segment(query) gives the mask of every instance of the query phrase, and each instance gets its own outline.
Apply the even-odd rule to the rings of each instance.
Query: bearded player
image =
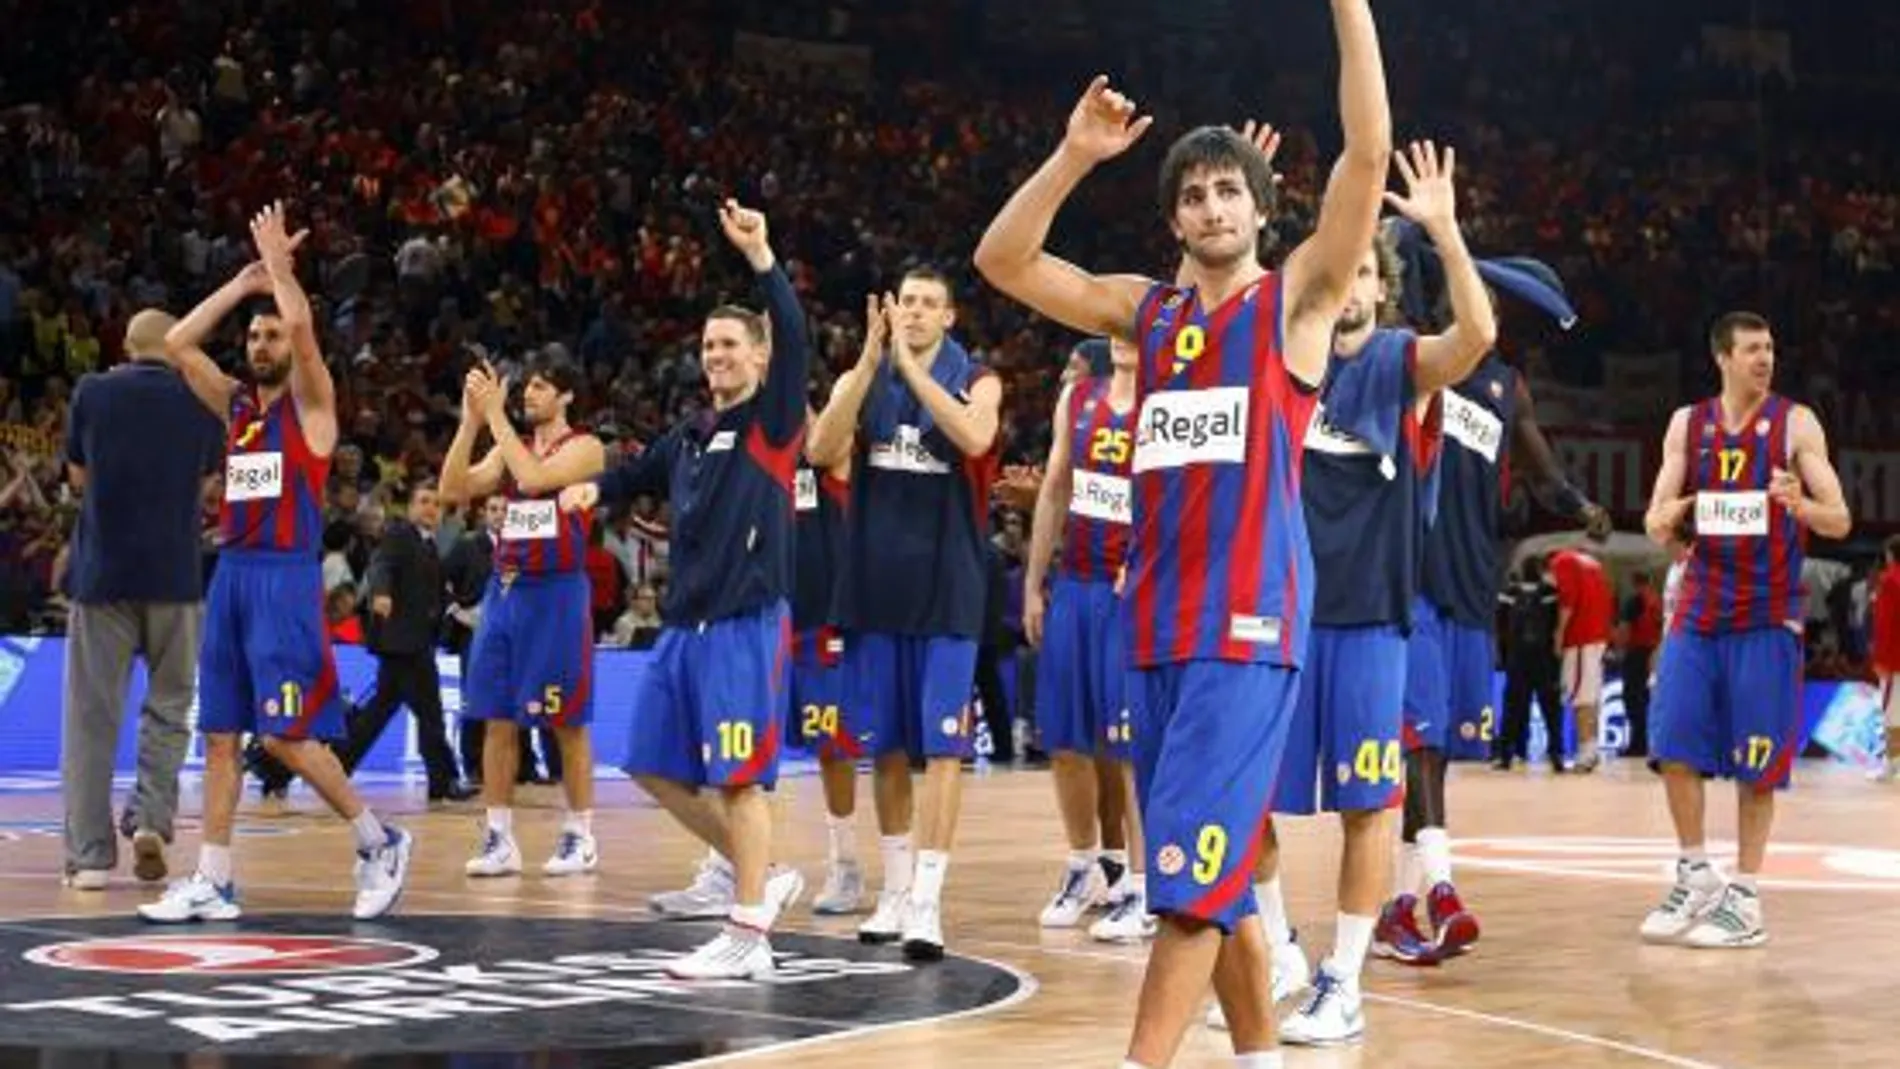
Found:
[[[344,710],[326,624],[320,560],[323,496],[338,435],[334,386],[318,345],[309,302],[294,273],[293,254],[306,232],[288,236],[280,203],[264,210],[250,224],[261,263],[249,265],[168,332],[165,347],[201,401],[228,424],[224,502],[220,509],[220,557],[208,594],[200,674],[199,728],[205,735],[204,827],[198,868],[190,878],[173,884],[159,901],[140,906],[140,915],[151,922],[229,921],[241,915],[230,860],[233,820],[241,789],[241,733],[258,735],[269,754],[305,780],[351,827],[357,849],[355,918],[372,919],[392,909],[405,883],[413,841],[407,832],[382,822],[363,804],[327,741],[345,734]],[[201,347],[220,321],[253,295],[271,295],[276,307],[252,316],[245,349],[253,383],[246,387],[224,375]]]
[[[1277,1067],[1266,945],[1248,887],[1306,653],[1313,594],[1312,560],[1300,498],[1301,446],[1355,272],[1373,239],[1391,152],[1390,114],[1375,25],[1366,0],[1331,0],[1339,48],[1345,149],[1329,180],[1315,233],[1272,275],[1259,267],[1258,248],[1273,197],[1270,170],[1258,149],[1233,130],[1202,127],[1177,140],[1162,166],[1161,209],[1192,261],[1185,289],[1132,276],[1094,276],[1043,250],[1061,203],[1096,165],[1125,151],[1152,123],[1099,77],[1076,106],[1060,147],[1007,203],[977,249],[977,267],[998,289],[1075,330],[1133,341],[1140,347],[1131,529],[1124,626],[1131,653],[1139,803],[1147,834],[1150,909],[1160,916],[1125,1068],[1169,1065],[1212,979],[1243,1066]]]
[[[1754,313],[1734,312],[1717,319],[1709,338],[1722,383],[1719,395],[1675,411],[1666,434],[1662,460],[1645,523],[1650,537],[1666,547],[1682,543],[1691,520],[1693,533],[1669,640],[1663,645],[1654,700],[1654,757],[1660,764],[1670,813],[1681,848],[1674,887],[1640,926],[1645,941],[1701,948],[1747,948],[1768,940],[1757,883],[1770,836],[1777,792],[1787,787],[1802,735],[1803,599],[1802,568],[1808,531],[1836,540],[1850,533],[1851,519],[1820,423],[1811,410],[1773,392],[1775,349],[1770,324]],[[1738,870],[1725,882],[1708,862],[1704,835],[1705,777],[1733,778],[1737,786]]]

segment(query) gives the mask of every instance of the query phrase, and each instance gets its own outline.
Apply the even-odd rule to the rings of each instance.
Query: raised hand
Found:
[[[1136,142],[1152,124],[1153,116],[1136,117],[1136,107],[1133,101],[1110,87],[1106,75],[1098,75],[1091,83],[1075,107],[1068,121],[1064,142],[1065,148],[1093,162],[1100,162],[1121,154]]]
[[[719,219],[726,237],[746,258],[755,270],[763,272],[772,267],[773,255],[769,245],[767,222],[763,213],[742,207],[735,200],[728,198],[719,207]]]
[[[484,360],[480,366],[471,368],[464,377],[463,419],[471,423],[479,423],[501,412],[505,401],[505,392],[491,365]]]
[[[1394,152],[1395,163],[1407,187],[1408,195],[1403,197],[1389,191],[1384,196],[1386,203],[1403,215],[1431,231],[1437,227],[1456,227],[1456,208],[1453,181],[1455,166],[1455,151],[1448,146],[1441,155],[1433,142],[1412,142],[1405,152]]]
[[[1581,515],[1585,524],[1586,532],[1593,538],[1600,540],[1608,538],[1614,531],[1613,519],[1607,509],[1598,504],[1592,503],[1584,506]]]
[[[273,291],[269,271],[262,261],[253,261],[240,270],[232,281],[245,291],[252,294],[267,295]]]
[[[590,480],[568,486],[560,491],[558,498],[558,507],[565,512],[573,512],[591,509],[598,503],[600,494],[598,485]]]
[[[875,366],[884,356],[892,337],[896,305],[895,298],[888,293],[881,296],[867,293],[866,304],[866,327],[863,347],[859,360],[859,366]]]
[[[1268,165],[1272,181],[1275,185],[1279,184],[1283,176],[1272,168],[1272,163],[1282,143],[1282,135],[1271,124],[1261,123],[1254,120],[1248,120],[1241,129],[1242,136],[1259,150]]]
[[[273,268],[288,267],[297,248],[308,238],[309,230],[299,231],[293,236],[286,229],[284,208],[281,202],[275,202],[255,215],[250,223],[253,240],[265,265]]]

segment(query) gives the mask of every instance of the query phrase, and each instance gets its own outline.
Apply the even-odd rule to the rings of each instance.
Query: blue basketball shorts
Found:
[[[904,751],[914,757],[963,759],[973,755],[974,733],[972,698],[978,644],[974,639],[944,636],[918,636],[868,632],[846,635],[845,664],[854,717],[862,713],[875,757]]]
[[[1036,676],[1035,713],[1043,750],[1051,753],[1064,752],[1128,761],[1132,756],[1132,718],[1125,698],[1129,668],[1126,648],[1122,640],[1121,605],[1112,583],[1058,578],[1054,583],[1048,604]]]
[[[786,734],[822,760],[856,760],[865,756],[871,732],[852,719],[844,662],[844,643],[841,634],[830,626],[802,630],[795,633],[787,715],[792,719]]]
[[[1399,806],[1404,798],[1405,772],[1401,741],[1408,641],[1396,624],[1349,628],[1313,627],[1273,802],[1273,812],[1294,815],[1347,811],[1375,811]]]
[[[199,730],[205,734],[251,733],[293,739],[337,740],[345,735],[345,711],[325,616],[325,601],[320,562],[303,553],[227,551],[220,556],[208,592],[200,660]]]
[[[1785,627],[1768,627],[1736,633],[1705,635],[1686,630],[1673,631],[1664,642],[1652,704],[1653,757],[1660,762],[1684,764],[1705,775],[1731,778],[1768,790],[1789,787],[1793,763],[1804,745],[1802,703],[1803,648],[1801,635]]]
[[[1489,629],[1465,625],[1448,618],[1431,602],[1419,597],[1414,603],[1412,632],[1408,646],[1404,707],[1404,744],[1407,751],[1432,748],[1458,760],[1488,758],[1491,743],[1500,727],[1494,699],[1496,667],[1494,639]]]
[[[756,612],[694,627],[666,628],[661,634],[636,695],[625,769],[632,776],[652,776],[695,787],[775,786],[779,771],[792,646],[791,620],[788,605],[781,601]]]
[[[481,606],[481,620],[472,641],[463,688],[463,719],[512,720],[532,726],[579,727],[592,722],[594,647],[590,581],[583,572],[516,576],[510,583],[492,576]]]
[[[1213,661],[1193,661],[1135,670],[1128,679],[1134,719],[1134,761],[1139,806],[1146,826],[1148,903],[1151,913],[1198,918],[1229,934],[1240,921],[1258,911],[1250,885],[1298,686],[1299,671],[1278,665]]]

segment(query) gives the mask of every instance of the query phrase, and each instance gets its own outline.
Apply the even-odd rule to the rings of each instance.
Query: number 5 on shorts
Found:
[[[563,701],[562,690],[559,685],[548,685],[544,690],[542,706],[546,715],[550,717],[557,717],[561,714]]]
[[[1220,875],[1228,845],[1228,837],[1225,829],[1218,825],[1210,824],[1202,827],[1199,833],[1196,848],[1196,861],[1193,867],[1192,875],[1196,882],[1204,886],[1212,884]]]

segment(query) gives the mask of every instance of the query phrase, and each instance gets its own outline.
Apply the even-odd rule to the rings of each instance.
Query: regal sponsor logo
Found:
[[[925,445],[919,428],[909,425],[899,425],[891,440],[872,444],[867,463],[872,467],[884,470],[933,475],[947,474],[950,470],[949,464],[937,458]]]
[[[1504,423],[1494,412],[1454,390],[1446,390],[1440,395],[1443,400],[1443,427],[1446,437],[1484,458],[1487,463],[1496,465],[1504,436]],[[1500,384],[1493,382],[1492,387],[1501,395]]]
[[[1082,470],[1072,472],[1071,512],[1082,517],[1127,526],[1132,520],[1132,504],[1131,483],[1127,478]]]
[[[49,941],[33,926],[0,930],[0,984],[0,1047],[106,1047],[158,1052],[214,1049],[235,1054],[321,1050],[344,1057],[391,1051],[517,1050],[558,1046],[562,1036],[613,1037],[609,1045],[715,1044],[729,1039],[734,1020],[762,1010],[830,1022],[837,1031],[884,1022],[892,1005],[914,1006],[917,1017],[973,1009],[1016,996],[1022,985],[1017,973],[954,957],[921,973],[899,958],[852,942],[786,934],[773,936],[779,972],[770,981],[678,981],[664,969],[711,935],[705,926],[408,915],[371,926],[323,917],[247,917],[242,930],[157,931],[132,920],[60,920],[64,940]],[[628,1065],[671,1064],[635,1058]]]
[[[502,534],[503,539],[509,541],[542,540],[554,538],[558,526],[557,503],[551,500],[535,501],[511,501],[507,503]]]
[[[1697,494],[1695,508],[1695,528],[1697,536],[1728,537],[1757,537],[1766,535],[1768,528],[1768,495],[1762,491],[1739,492],[1702,492]]]
[[[234,453],[227,460],[225,484],[225,498],[231,501],[243,501],[280,498],[283,484],[282,453],[274,452]]]
[[[1133,470],[1138,473],[1197,464],[1245,462],[1249,401],[1248,388],[1237,386],[1196,390],[1164,391],[1152,394],[1143,403],[1137,427]]]

